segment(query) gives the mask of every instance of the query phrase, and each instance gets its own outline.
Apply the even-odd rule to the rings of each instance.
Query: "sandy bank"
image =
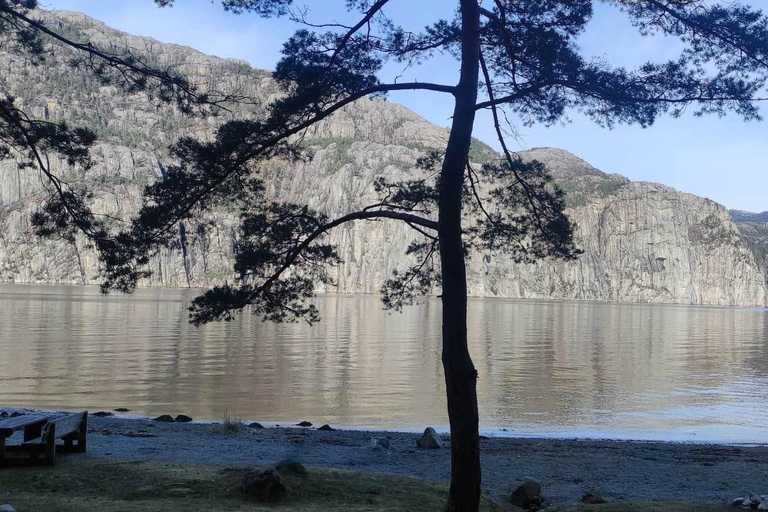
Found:
[[[483,469],[483,490],[496,499],[506,498],[511,488],[525,477],[534,477],[542,483],[544,495],[553,503],[576,503],[585,492],[594,492],[612,501],[727,501],[746,492],[768,493],[768,447],[741,447],[712,445],[540,439],[484,438],[481,442]],[[448,482],[450,469],[450,450],[446,448],[435,450],[416,449],[414,434],[397,432],[319,431],[313,428],[286,428],[246,429],[238,433],[229,432],[214,424],[190,423],[185,424],[163,423],[139,419],[91,418],[88,457],[110,460],[135,460],[206,464],[227,467],[262,465],[286,458],[294,458],[309,466],[402,474]],[[388,437],[391,446],[389,451],[379,452],[369,449],[371,437]]]

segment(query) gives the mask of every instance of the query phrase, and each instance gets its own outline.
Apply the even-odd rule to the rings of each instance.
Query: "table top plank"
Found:
[[[50,416],[39,416],[23,415],[17,417],[0,420],[0,436],[7,437],[13,434],[14,431],[20,430],[23,428],[41,423],[47,422],[50,418]]]

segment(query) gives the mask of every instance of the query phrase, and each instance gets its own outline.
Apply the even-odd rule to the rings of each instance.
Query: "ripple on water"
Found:
[[[0,285],[0,404],[61,409],[108,409],[125,405],[137,414],[185,413],[196,418],[218,420],[227,413],[277,423],[307,419],[317,423],[408,428],[447,424],[440,354],[440,301],[430,300],[399,315],[382,311],[378,298],[370,296],[321,296],[317,302],[324,320],[315,326],[268,324],[248,314],[232,322],[196,327],[189,325],[187,308],[195,290],[139,290],[134,296],[102,295],[94,287]],[[515,434],[741,442],[764,442],[768,435],[768,342],[766,338],[766,312],[754,309],[686,307],[682,306],[471,299],[468,322],[471,351],[480,375],[478,394],[483,426],[492,431],[510,427]]]

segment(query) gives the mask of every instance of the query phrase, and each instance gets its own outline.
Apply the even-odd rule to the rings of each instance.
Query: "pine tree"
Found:
[[[339,0],[359,21],[349,26],[311,20],[289,0],[222,0],[223,9],[266,17],[288,17],[299,29],[285,43],[274,76],[285,91],[262,118],[237,120],[224,124],[213,141],[181,140],[171,149],[178,163],[168,169],[164,180],[146,188],[146,204],[127,231],[109,234],[90,218],[86,200],[68,190],[54,196],[34,219],[39,233],[46,235],[80,229],[94,237],[104,263],[104,287],[130,291],[145,274],[143,268],[155,248],[170,241],[176,225],[224,198],[240,207],[240,249],[235,262],[238,284],[214,287],[192,303],[192,320],[197,323],[226,319],[246,308],[269,321],[320,320],[310,301],[316,281],[326,279],[325,267],[340,261],[334,247],[323,240],[327,232],[345,223],[379,218],[406,223],[423,237],[405,250],[417,263],[388,279],[382,291],[386,308],[401,308],[438,284],[443,292],[443,362],[451,433],[452,469],[448,511],[478,511],[481,481],[475,370],[467,346],[466,251],[479,246],[512,254],[518,260],[530,261],[545,257],[574,258],[573,227],[564,214],[563,198],[539,162],[522,162],[506,145],[502,121],[509,118],[520,124],[554,124],[575,110],[608,127],[621,123],[649,127],[661,115],[679,116],[690,107],[699,115],[733,112],[748,120],[759,120],[758,101],[768,77],[768,20],[758,9],[734,3],[699,0],[604,0],[628,16],[643,36],[662,34],[680,39],[683,48],[677,59],[627,69],[581,56],[575,39],[587,29],[597,0],[457,0],[455,16],[435,20],[417,34],[404,30],[386,12],[391,0]],[[366,208],[331,219],[303,205],[275,202],[266,197],[258,168],[273,159],[294,160],[309,157],[297,136],[352,102],[393,92],[418,90],[451,96],[455,102],[449,139],[443,151],[426,154],[418,164],[435,178],[373,183],[382,199]],[[166,98],[188,108],[201,100],[180,78],[160,74],[134,57],[109,55],[91,46],[79,46],[96,73],[106,73],[112,66],[127,74],[126,86],[155,84]],[[0,138],[6,146],[55,150],[85,162],[90,136],[60,128],[39,134],[34,123],[16,122],[10,101],[0,111]],[[458,59],[461,68],[455,83],[382,83],[378,77],[385,62],[420,62],[440,53]],[[0,0],[0,33],[35,51],[37,33],[56,34],[24,14],[35,1]],[[478,168],[468,158],[476,112],[490,109],[502,152],[499,158]],[[466,221],[468,213],[481,219],[470,226]],[[173,0],[155,0],[161,6],[173,5]]]

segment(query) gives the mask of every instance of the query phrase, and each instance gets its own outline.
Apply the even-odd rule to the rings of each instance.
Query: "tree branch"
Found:
[[[201,192],[189,198],[183,208],[180,209],[180,216],[175,219],[174,223],[159,231],[158,234],[163,234],[177,221],[182,220],[198,202],[229,178],[233,172],[254,158],[288,138],[299,133],[331,115],[342,108],[360,99],[374,94],[405,90],[424,90],[455,94],[456,87],[426,82],[408,82],[410,83],[381,84],[362,90],[350,95],[311,117],[260,143],[237,159],[209,185]]]
[[[343,36],[339,44],[330,59],[328,66],[329,70],[333,66],[339,54],[343,49],[354,34],[367,24],[379,10],[380,11],[390,0],[378,0],[368,11],[364,17]]]
[[[357,220],[366,220],[380,218],[385,218],[405,221],[406,223],[437,231],[438,229],[438,222],[407,213],[387,211],[361,211],[348,214],[335,220],[318,227],[314,232],[309,235],[288,255],[280,268],[276,271],[256,290],[251,295],[267,292],[272,285],[287,269],[291,267],[305,249],[316,239],[328,231],[345,223]]]
[[[227,110],[222,104],[236,99],[242,101],[242,97],[223,95],[223,97],[217,101],[208,100],[208,94],[201,94],[183,78],[159,70],[145,64],[137,65],[115,54],[108,53],[99,49],[90,43],[79,43],[65,37],[50,29],[44,24],[10,8],[0,4],[0,12],[5,13],[39,31],[72,48],[103,60],[106,64],[121,73],[126,80],[131,80],[126,74],[126,69],[140,76],[153,79],[176,88],[196,103],[212,105]],[[142,63],[139,59],[135,61]]]

